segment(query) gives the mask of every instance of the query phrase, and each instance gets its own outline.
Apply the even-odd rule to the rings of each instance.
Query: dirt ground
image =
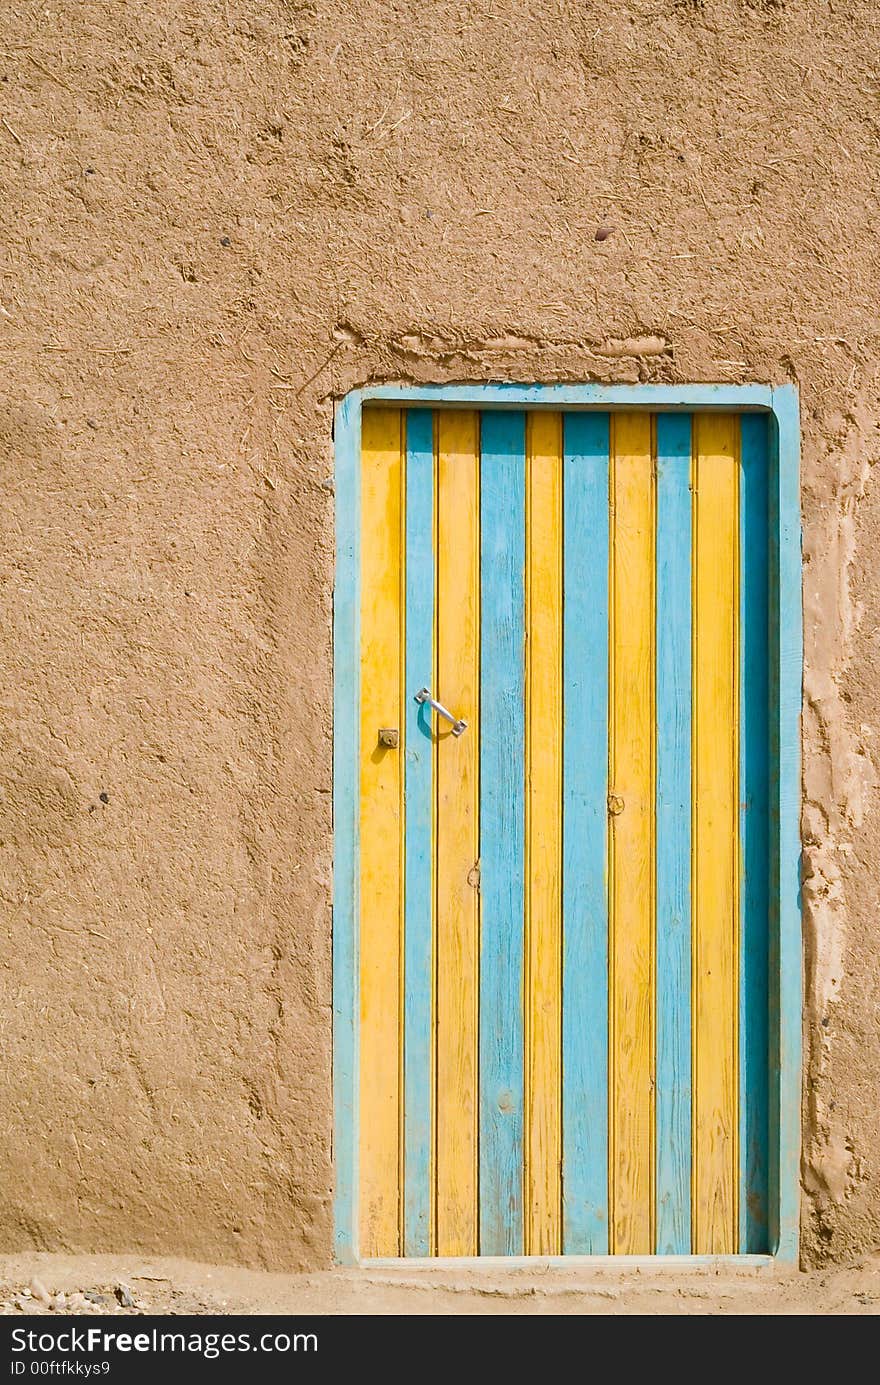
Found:
[[[510,1270],[386,1269],[338,1270],[307,1274],[283,1274],[206,1265],[174,1259],[121,1256],[75,1256],[30,1254],[0,1258],[0,1313],[21,1316],[40,1313],[197,1314],[444,1315],[500,1314],[749,1315],[880,1315],[880,1253],[839,1269],[809,1272],[764,1270],[682,1272],[678,1269],[543,1268]],[[41,1289],[54,1300],[59,1293],[65,1295],[58,1310],[40,1303]]]

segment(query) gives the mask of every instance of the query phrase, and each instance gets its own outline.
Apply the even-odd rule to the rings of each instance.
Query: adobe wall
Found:
[[[7,4],[0,19],[0,209],[6,260],[0,276],[0,920],[0,1249],[139,1250],[282,1267],[327,1265],[331,1252],[330,1037],[332,398],[369,380],[797,381],[803,406],[806,658],[804,796],[806,970],[803,1243],[806,1262],[842,1258],[880,1243],[880,983],[880,825],[874,781],[880,723],[880,493],[872,466],[878,459],[878,21],[872,0],[324,0],[324,4],[257,0],[82,0],[76,4]]]

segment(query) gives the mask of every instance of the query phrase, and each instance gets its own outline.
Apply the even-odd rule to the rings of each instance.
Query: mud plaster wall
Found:
[[[2,447],[0,669],[0,937],[0,1249],[138,1250],[284,1266],[328,1264],[331,1251],[330,1032],[332,397],[371,379],[798,381],[803,404],[806,655],[804,795],[806,961],[803,1248],[808,1263],[880,1245],[878,968],[880,837],[874,782],[880,724],[877,247],[880,57],[872,0],[530,0],[164,1],[6,3],[0,21]]]

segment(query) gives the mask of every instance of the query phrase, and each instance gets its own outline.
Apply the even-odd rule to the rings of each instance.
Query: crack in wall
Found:
[[[396,379],[416,378],[417,367],[426,366],[438,375],[468,367],[484,369],[490,364],[504,369],[505,378],[515,378],[518,358],[526,357],[532,362],[537,355],[543,362],[542,379],[554,379],[561,368],[564,378],[583,378],[584,364],[579,369],[575,362],[593,362],[592,370],[607,372],[613,363],[627,362],[639,377],[662,362],[673,363],[675,345],[666,334],[652,330],[602,338],[558,336],[509,331],[481,337],[457,336],[415,328],[377,339],[347,319],[337,320],[332,333],[336,346],[330,359],[340,350],[347,350],[350,365],[364,363],[357,376],[360,382],[376,383],[387,376],[382,366],[391,359],[397,363]]]

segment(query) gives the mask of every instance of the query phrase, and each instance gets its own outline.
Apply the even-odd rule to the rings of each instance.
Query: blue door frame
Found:
[[[440,386],[375,386],[353,391],[337,403],[335,424],[336,574],[334,605],[334,770],[333,1043],[335,1206],[335,1256],[339,1263],[358,1263],[358,965],[358,789],[361,409],[365,403],[482,409],[658,410],[759,412],[771,417],[769,548],[770,594],[769,700],[771,721],[770,1004],[770,1256],[674,1257],[682,1265],[728,1259],[732,1262],[797,1262],[800,1188],[802,959],[800,903],[800,736],[803,662],[800,500],[800,436],[798,394],[794,385],[554,385],[480,384]]]

